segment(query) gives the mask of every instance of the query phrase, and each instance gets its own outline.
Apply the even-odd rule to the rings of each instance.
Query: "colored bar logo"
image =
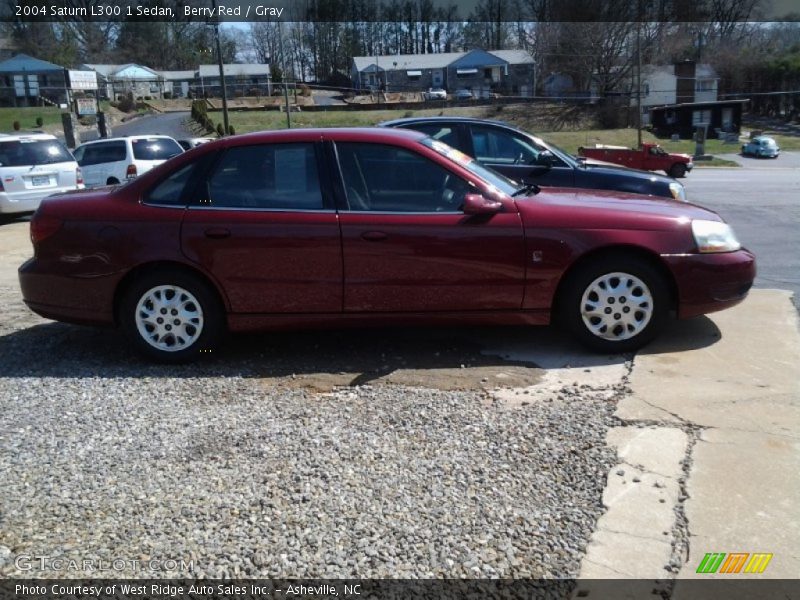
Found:
[[[718,573],[727,574],[752,573],[763,573],[774,555],[771,553],[706,553],[696,570],[697,573],[708,574]]]

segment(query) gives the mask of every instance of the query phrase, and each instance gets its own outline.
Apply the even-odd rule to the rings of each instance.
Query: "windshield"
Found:
[[[181,147],[175,140],[164,138],[152,138],[150,139],[138,139],[132,141],[133,154],[136,159],[143,160],[165,160],[183,152]]]
[[[448,145],[443,142],[427,137],[419,141],[420,143],[431,149],[469,171],[498,190],[508,195],[514,194],[521,187],[510,179],[493,170],[482,165],[462,152]]]
[[[75,161],[72,156],[61,143],[56,140],[22,140],[0,142],[0,166],[28,166],[69,162]]]

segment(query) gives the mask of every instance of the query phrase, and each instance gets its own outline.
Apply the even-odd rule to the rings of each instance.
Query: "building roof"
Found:
[[[174,71],[157,71],[158,74],[166,80],[190,80],[195,78],[196,72],[193,70],[178,70]]]
[[[19,54],[7,60],[0,63],[0,73],[16,73],[24,71],[38,72],[63,71],[64,67],[23,54]]]
[[[478,49],[467,52],[460,52],[421,54],[405,54],[377,56],[358,56],[353,58],[356,69],[360,72],[370,72],[376,70],[376,63],[379,70],[437,69],[445,68],[472,54],[477,56],[486,55],[497,58],[501,63],[516,64],[525,64],[534,62],[529,53],[523,50],[500,50],[488,52]]]
[[[225,76],[247,76],[270,75],[270,70],[269,64],[261,63],[251,63],[249,64],[223,64],[223,71]],[[219,76],[219,64],[204,64],[199,66],[197,73],[201,77],[210,77]]]

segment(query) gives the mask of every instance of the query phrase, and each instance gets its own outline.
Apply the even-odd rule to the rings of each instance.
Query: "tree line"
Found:
[[[635,1],[477,0],[466,16],[457,3],[439,0],[295,0],[281,20],[220,26],[224,62],[265,62],[271,65],[274,78],[348,87],[353,56],[455,52],[473,49],[525,49],[533,57],[539,92],[545,77],[552,72],[569,76],[578,92],[593,88],[601,95],[630,85],[638,51],[643,64],[666,64],[686,59],[710,63],[720,76],[720,94],[742,94],[800,90],[800,13],[780,23],[759,22],[769,0],[641,0]],[[215,60],[212,27],[207,23],[179,18],[169,22],[100,22],[74,17],[59,23],[16,20],[3,24],[3,32],[20,51],[61,64],[100,63],[138,63],[159,70],[189,69]],[[179,16],[186,0],[144,0],[142,6],[173,6]],[[62,0],[71,6],[87,5],[87,0]],[[768,105],[775,100],[767,97],[754,101]]]

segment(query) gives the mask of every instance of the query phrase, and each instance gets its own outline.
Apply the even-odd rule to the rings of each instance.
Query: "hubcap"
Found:
[[[650,322],[653,312],[653,299],[650,290],[642,280],[630,274],[618,272],[603,275],[594,280],[586,289],[581,300],[581,314],[584,324],[592,334],[607,340],[618,341],[629,339],[640,333]],[[620,313],[620,304],[624,307]]]
[[[170,352],[181,351],[195,343],[202,333],[204,322],[202,308],[196,298],[188,291],[178,286],[162,285],[153,288],[144,293],[137,304],[135,319],[138,332],[148,344],[159,350]],[[168,314],[173,316],[168,320],[160,316]]]

